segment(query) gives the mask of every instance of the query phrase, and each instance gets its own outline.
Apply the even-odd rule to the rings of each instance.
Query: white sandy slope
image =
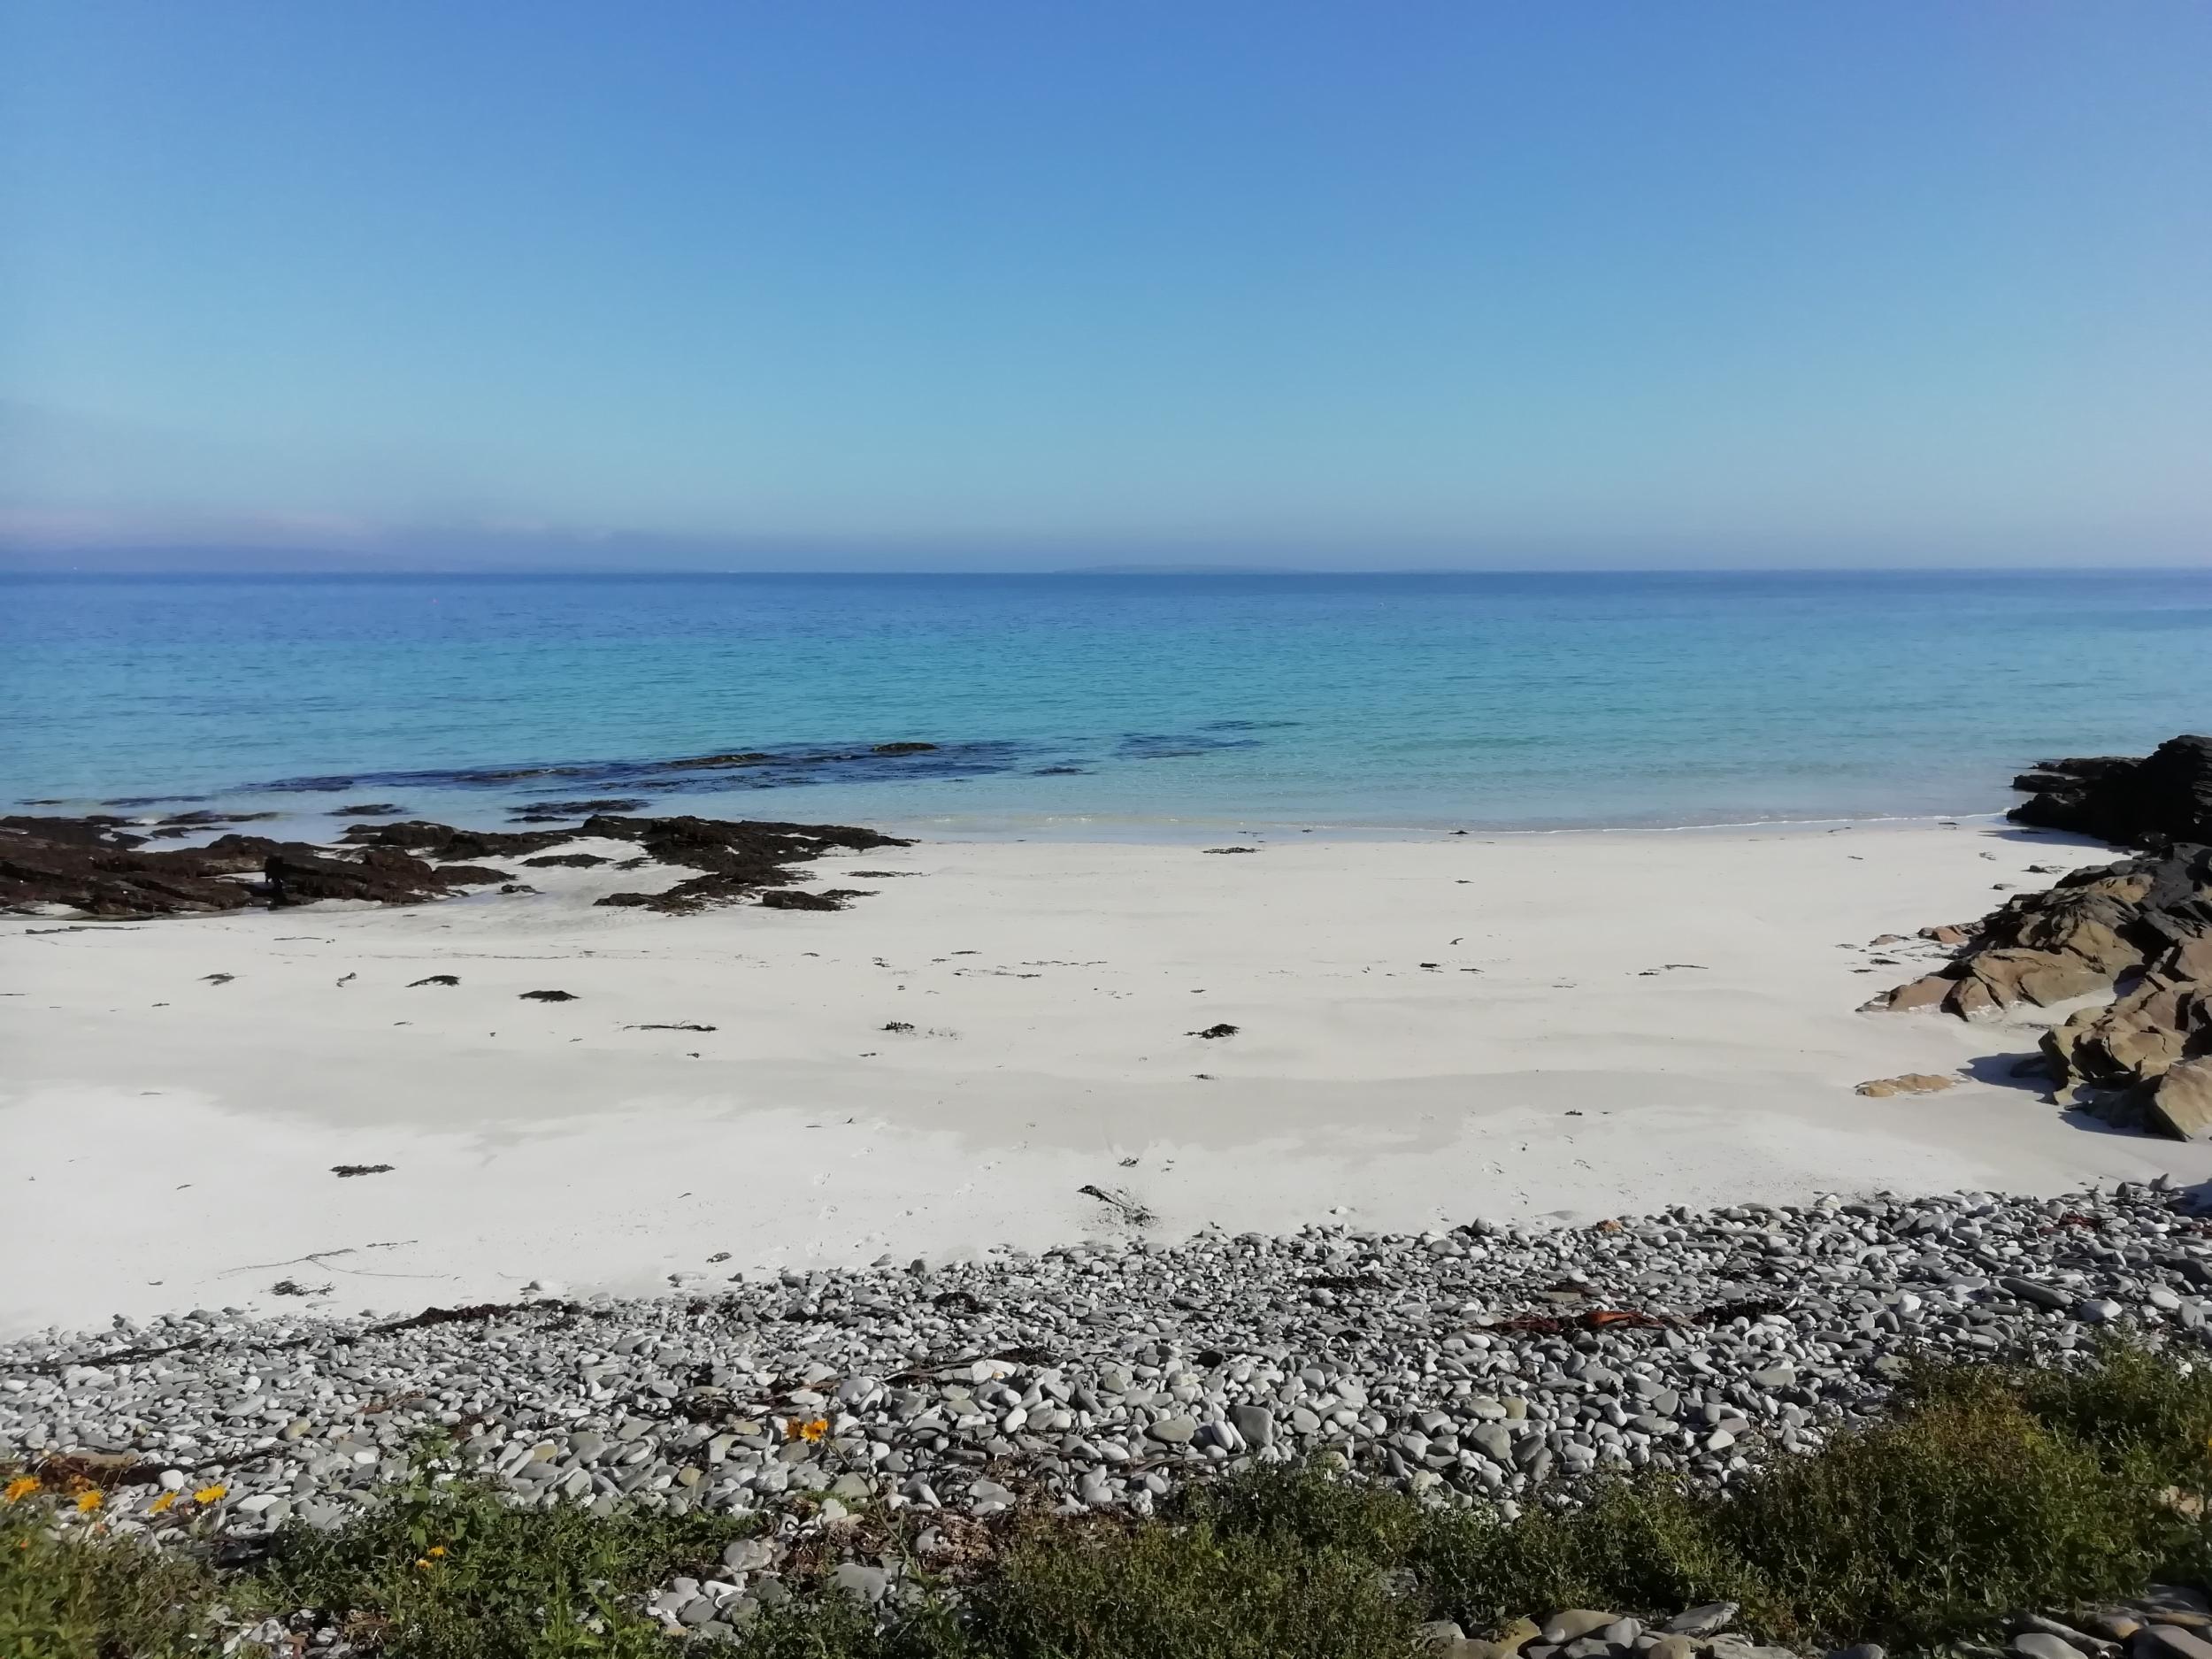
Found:
[[[132,925],[0,924],[0,1332],[203,1306],[389,1310],[513,1297],[527,1286],[628,1291],[712,1284],[734,1271],[1041,1247],[1122,1224],[1084,1186],[1128,1192],[1168,1234],[1305,1224],[1417,1230],[1473,1219],[1598,1216],[1879,1187],[2059,1191],[2099,1177],[2212,1175],[2212,1149],[2101,1132],[2004,1076],[2032,1028],[1853,1010],[1937,954],[1926,945],[1870,951],[1874,935],[1980,914],[2037,864],[2098,863],[2106,852],[1968,824],[1347,841],[1275,833],[1242,856],[1180,846],[1049,841],[924,844],[826,861],[813,879],[875,890],[842,914],[736,909],[683,918],[591,906],[596,894],[682,873],[528,871],[543,891],[394,910],[342,906]],[[1861,1099],[1854,1083],[1910,1070],[1974,1076],[1932,1098]],[[341,1179],[338,1164],[393,1164],[391,1173]],[[565,1004],[518,1000],[540,987],[574,993]]]

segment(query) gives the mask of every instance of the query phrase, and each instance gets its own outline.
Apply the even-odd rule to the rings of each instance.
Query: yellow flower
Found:
[[[163,1514],[175,1504],[179,1494],[172,1491],[164,1493],[149,1506],[149,1514]]]
[[[218,1484],[201,1488],[193,1494],[195,1502],[204,1504],[211,1504],[219,1502],[227,1494],[227,1486]]]
[[[99,1509],[104,1502],[103,1494],[97,1488],[87,1490],[77,1498],[74,1506],[79,1512],[88,1514]]]
[[[429,1559],[419,1557],[414,1564],[420,1570],[430,1570],[433,1564]]]
[[[439,1558],[447,1555],[446,1547],[440,1545],[432,1547],[428,1549],[427,1554],[431,1558]]]
[[[13,1503],[39,1491],[42,1484],[37,1476],[23,1475],[11,1480],[0,1494],[7,1502]]]
[[[796,1432],[799,1438],[810,1443],[819,1442],[826,1437],[830,1425],[826,1418],[816,1418],[800,1425]]]

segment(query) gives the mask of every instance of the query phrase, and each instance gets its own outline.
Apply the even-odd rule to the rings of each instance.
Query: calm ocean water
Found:
[[[1664,825],[1999,810],[2013,770],[2049,753],[2139,752],[2176,731],[2212,729],[2212,571],[2150,573],[1913,575],[1647,575],[15,579],[0,583],[0,802],[185,795],[317,814],[371,799],[486,825],[530,800],[624,796],[666,809],[1017,833],[1282,823],[1351,826]],[[661,763],[741,752],[768,759],[681,769]],[[876,757],[873,744],[933,741],[936,752]]]

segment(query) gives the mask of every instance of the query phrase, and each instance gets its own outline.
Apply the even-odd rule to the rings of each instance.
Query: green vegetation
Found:
[[[1157,1520],[1025,1517],[969,1542],[956,1598],[942,1584],[888,1628],[799,1571],[792,1601],[749,1624],[726,1659],[1410,1659],[1420,1620],[1447,1617],[1478,1632],[1571,1604],[1659,1616],[1707,1600],[1740,1601],[1746,1629],[1801,1648],[1870,1638],[1905,1651],[1992,1630],[2007,1614],[2127,1594],[2162,1577],[2201,1583],[2212,1567],[2212,1540],[2193,1496],[2212,1487],[2212,1372],[2117,1346],[2079,1371],[1948,1367],[1917,1377],[1884,1424],[1838,1435],[1816,1455],[1778,1459],[1724,1499],[1684,1494],[1656,1475],[1605,1486],[1578,1506],[1540,1505],[1509,1524],[1482,1511],[1437,1510],[1315,1469],[1263,1470],[1193,1487]],[[417,1483],[338,1534],[289,1531],[259,1563],[223,1571],[74,1525],[50,1537],[42,1497],[0,1509],[0,1659],[154,1659],[211,1651],[214,1608],[239,1621],[311,1607],[396,1659],[530,1659],[670,1654],[672,1643],[641,1605],[673,1574],[710,1567],[748,1523],[726,1518],[511,1509],[473,1485]],[[864,1522],[880,1538],[898,1517]]]
[[[337,1533],[296,1528],[253,1578],[254,1602],[273,1609],[323,1609],[377,1624],[380,1646],[396,1655],[667,1655],[668,1639],[641,1609],[641,1595],[675,1575],[718,1560],[726,1544],[756,1529],[751,1519],[695,1514],[675,1517],[628,1509],[601,1519],[575,1506],[518,1511],[478,1484],[416,1484],[397,1491],[385,1506]]]
[[[214,1574],[191,1563],[164,1557],[133,1540],[99,1538],[75,1528],[58,1539],[49,1536],[35,1505],[19,1503],[0,1511],[0,1659],[59,1659],[63,1656],[165,1655],[199,1652],[194,1634],[204,1623],[204,1610],[219,1600],[221,1587]]]

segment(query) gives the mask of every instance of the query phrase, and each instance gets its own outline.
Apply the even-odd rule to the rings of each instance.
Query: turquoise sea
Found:
[[[1342,827],[1645,826],[1999,810],[2012,772],[2043,755],[2141,751],[2176,731],[2212,729],[2212,571],[2083,573],[1271,576],[1259,575],[13,578],[0,581],[0,803],[172,800],[317,816],[367,801],[488,825],[535,803],[621,797],[662,810],[999,833],[1148,833],[1279,823]],[[907,741],[937,749],[880,756],[874,746]]]

